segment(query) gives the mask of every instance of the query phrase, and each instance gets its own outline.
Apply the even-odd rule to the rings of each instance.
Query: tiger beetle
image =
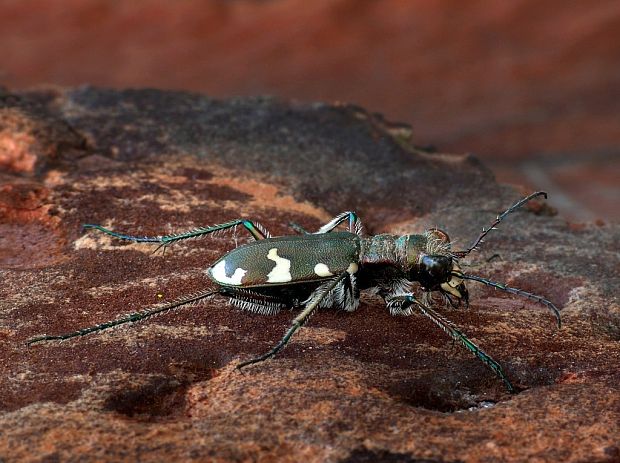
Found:
[[[300,235],[273,237],[259,224],[244,218],[209,227],[197,228],[187,232],[156,237],[138,237],[115,232],[98,225],[86,224],[83,229],[94,229],[116,238],[141,243],[154,243],[164,248],[177,242],[243,226],[255,240],[239,247],[222,256],[206,269],[206,274],[217,288],[186,296],[180,299],[142,311],[129,314],[118,319],[62,335],[43,335],[29,339],[28,345],[44,341],[61,340],[82,336],[140,320],[217,295],[227,296],[232,304],[243,309],[262,314],[273,314],[284,308],[297,308],[301,309],[280,341],[265,354],[239,363],[237,369],[272,358],[285,347],[295,332],[302,327],[318,308],[334,307],[351,312],[358,308],[361,290],[367,290],[383,298],[391,314],[407,316],[419,311],[476,356],[500,378],[511,393],[517,391],[499,364],[470,340],[450,321],[431,307],[433,293],[438,294],[452,306],[468,305],[468,292],[464,282],[470,280],[533,300],[546,306],[554,313],[559,328],[561,324],[560,312],[555,305],[546,299],[528,292],[464,272],[459,265],[459,259],[466,257],[480,245],[487,234],[508,215],[537,196],[547,197],[546,192],[536,192],[520,200],[498,216],[489,228],[484,229],[466,250],[452,251],[449,236],[440,229],[431,229],[422,234],[397,236],[388,234],[364,237],[361,222],[354,212],[344,212],[311,234],[299,226],[291,224]],[[337,231],[337,227],[348,221],[348,231]],[[420,299],[413,292],[417,285],[421,293]]]

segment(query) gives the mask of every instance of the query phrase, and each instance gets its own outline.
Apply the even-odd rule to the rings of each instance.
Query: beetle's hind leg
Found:
[[[336,278],[320,286],[310,297],[305,308],[293,321],[283,337],[273,348],[266,353],[258,357],[239,363],[236,368],[240,369],[246,366],[264,361],[274,356],[285,347],[295,332],[304,325],[309,318],[319,307],[321,303],[349,274],[346,271]]]
[[[269,232],[259,224],[246,219],[239,219],[209,227],[201,227],[185,232],[152,237],[146,236],[141,237],[129,235],[112,231],[100,225],[92,224],[87,224],[83,225],[83,230],[94,229],[116,238],[141,243],[158,243],[159,246],[156,251],[161,247],[167,246],[175,242],[187,239],[198,238],[206,235],[233,228],[241,225],[257,240],[264,239],[270,237]]]
[[[75,331],[59,335],[44,335],[33,337],[27,341],[27,345],[30,345],[41,342],[54,340],[61,341],[75,337],[81,337],[89,334],[106,330],[128,323],[132,323],[184,306],[193,305],[206,298],[220,293],[220,289],[205,291],[182,297],[174,301],[141,311],[132,313],[115,320],[110,321]]]
[[[396,296],[386,301],[389,307],[394,306],[400,306],[400,313],[409,314],[411,306],[415,305],[422,313],[428,317],[454,340],[459,342],[479,359],[497,375],[505,384],[509,392],[515,393],[516,390],[501,367],[498,363],[464,335],[453,323],[431,308],[418,301],[413,294],[407,294],[405,295]]]

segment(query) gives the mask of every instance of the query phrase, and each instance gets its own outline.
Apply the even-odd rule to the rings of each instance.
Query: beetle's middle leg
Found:
[[[320,234],[327,233],[332,231],[339,225],[347,219],[349,223],[349,231],[356,234],[361,235],[363,231],[362,223],[355,212],[350,211],[346,211],[333,218],[331,221],[321,227],[315,234]]]
[[[355,212],[350,211],[346,211],[333,218],[331,221],[324,225],[317,231],[313,233],[309,232],[297,223],[291,222],[289,224],[292,229],[301,234],[319,234],[328,233],[332,231],[343,222],[348,219],[349,223],[349,231],[358,235],[363,234],[363,227],[361,221]]]
[[[167,246],[175,242],[187,239],[197,238],[209,234],[233,228],[241,225],[257,240],[264,239],[270,237],[269,232],[259,224],[246,219],[239,219],[209,227],[201,227],[185,232],[152,237],[146,236],[135,236],[118,233],[96,224],[87,224],[83,225],[83,229],[95,229],[113,237],[134,242],[141,242],[160,243],[158,249],[163,246]]]
[[[454,340],[459,342],[486,365],[503,381],[510,393],[515,393],[516,390],[499,364],[481,349],[456,327],[453,323],[431,308],[418,301],[413,294],[406,294],[404,295],[396,296],[386,301],[389,308],[394,311],[393,307],[400,306],[399,312],[403,314],[410,314],[409,308],[414,305],[425,315],[428,317]]]
[[[319,308],[320,304],[329,294],[333,290],[345,279],[349,277],[349,272],[344,272],[336,278],[323,285],[316,290],[310,298],[305,308],[293,321],[283,337],[273,348],[266,353],[258,357],[239,363],[236,368],[240,369],[248,365],[261,362],[274,356],[285,347],[295,332],[304,325],[310,316]]]

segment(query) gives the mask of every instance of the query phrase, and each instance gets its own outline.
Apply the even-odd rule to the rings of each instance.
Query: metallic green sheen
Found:
[[[246,271],[239,285],[227,285],[238,287],[261,287],[282,285],[324,280],[330,277],[320,276],[315,273],[315,267],[319,262],[326,265],[335,277],[348,269],[351,263],[360,263],[361,240],[358,235],[348,232],[331,232],[329,233],[269,238],[248,243],[233,250],[216,261],[207,271],[207,275],[219,285],[228,286],[214,279],[211,271],[220,261],[225,261],[225,271],[227,276],[233,275],[236,269],[240,268]],[[290,268],[291,280],[287,282],[268,282],[268,275],[276,267],[276,262],[268,258],[269,253],[273,248],[277,249],[277,255],[291,262]]]

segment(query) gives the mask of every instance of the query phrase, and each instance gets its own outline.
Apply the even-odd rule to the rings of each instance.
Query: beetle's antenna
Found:
[[[517,288],[510,287],[504,284],[496,282],[474,275],[465,274],[458,272],[452,272],[452,275],[468,280],[480,282],[484,284],[504,291],[531,299],[548,307],[554,314],[557,320],[558,329],[561,328],[561,316],[559,311],[553,303],[542,297]]]
[[[91,333],[103,331],[127,323],[133,323],[158,314],[183,306],[193,304],[203,299],[213,295],[218,294],[221,290],[216,290],[197,293],[183,297],[169,303],[126,315],[118,319],[82,329],[77,331],[59,335],[43,335],[31,338],[27,342],[28,346],[40,342],[57,340],[60,341],[75,337],[79,337],[87,335]]]
[[[508,209],[499,215],[497,217],[493,223],[487,229],[483,228],[481,233],[468,249],[464,251],[456,251],[452,252],[452,255],[457,258],[461,258],[467,256],[471,252],[477,249],[478,245],[480,245],[487,234],[492,230],[496,229],[496,226],[509,214],[513,212],[531,200],[539,196],[544,196],[545,200],[547,197],[547,192],[540,191],[532,194],[520,200],[514,204]]]

